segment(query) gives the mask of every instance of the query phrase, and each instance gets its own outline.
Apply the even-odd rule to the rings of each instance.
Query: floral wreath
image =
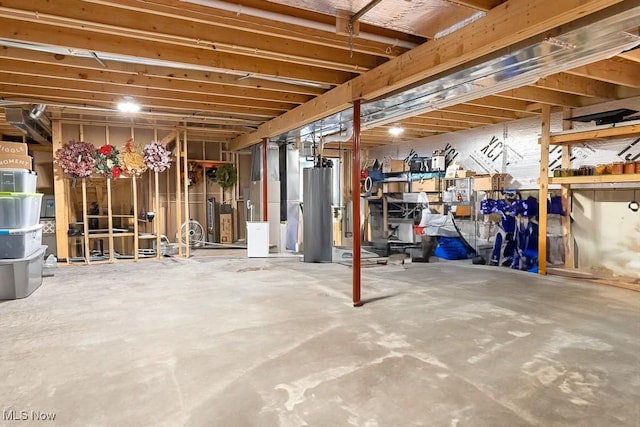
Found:
[[[139,148],[134,142],[132,138],[129,138],[125,143],[120,153],[119,159],[122,170],[126,175],[138,177],[147,170],[144,157]]]
[[[234,186],[237,180],[237,170],[235,166],[231,164],[224,164],[217,169],[216,174],[216,182],[224,189],[230,188]]]
[[[63,170],[65,174],[72,178],[79,179],[91,176],[95,170],[94,158],[96,150],[92,143],[71,140],[58,149],[55,154],[55,161]]]
[[[163,172],[169,168],[171,162],[170,151],[160,143],[156,141],[153,141],[144,147],[144,162],[148,168],[156,172]]]
[[[119,160],[119,152],[116,147],[106,144],[98,148],[95,157],[95,164],[96,172],[108,178],[119,178],[122,172]]]

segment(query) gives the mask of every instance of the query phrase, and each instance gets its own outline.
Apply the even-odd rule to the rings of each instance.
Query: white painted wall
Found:
[[[577,247],[577,255],[578,265],[598,269],[602,268],[618,275],[640,278],[640,212],[633,212],[627,207],[631,200],[640,201],[640,189],[612,189],[610,190],[581,190],[574,192],[573,211],[574,224],[573,231]]]

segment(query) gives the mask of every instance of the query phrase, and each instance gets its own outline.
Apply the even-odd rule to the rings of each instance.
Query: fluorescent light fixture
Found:
[[[388,131],[390,135],[396,137],[400,135],[404,132],[404,128],[402,127],[398,124],[395,124],[391,127],[390,127]]]
[[[124,113],[136,113],[140,111],[140,105],[136,103],[132,97],[130,96],[125,96],[121,102],[119,102],[117,106],[118,110]]]

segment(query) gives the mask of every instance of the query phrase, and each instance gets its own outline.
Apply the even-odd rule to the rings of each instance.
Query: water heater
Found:
[[[332,262],[333,244],[332,209],[332,167],[316,167],[303,169],[303,262]]]

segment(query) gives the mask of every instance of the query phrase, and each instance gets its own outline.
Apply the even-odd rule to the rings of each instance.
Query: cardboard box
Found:
[[[492,175],[476,175],[473,181],[473,185],[474,191],[492,191],[494,188],[494,180]]]
[[[392,182],[386,183],[384,184],[385,188],[384,192],[387,193],[399,193],[407,191],[407,183],[403,181],[398,181],[400,182]]]
[[[460,205],[456,206],[455,216],[458,217],[467,217],[471,216],[471,206],[467,205]]]
[[[433,192],[442,190],[438,186],[438,179],[432,179],[426,179],[419,181],[412,181],[412,185],[411,192]]]
[[[51,152],[37,151],[32,152],[33,162],[33,169],[37,174],[37,186],[38,190],[49,194],[53,194],[54,180],[54,169],[53,156]]]
[[[439,192],[435,193],[433,193],[427,194],[427,199],[430,204],[437,204],[441,203],[441,193]]]
[[[233,231],[232,214],[220,214],[220,243],[233,243]]]
[[[25,169],[32,170],[32,157],[27,155],[4,154],[0,154],[0,168],[17,169]]]
[[[0,141],[0,155],[15,155],[28,156],[28,145],[24,143],[20,143],[4,141]]]
[[[507,174],[491,174],[489,175],[476,175],[473,180],[474,190],[477,191],[500,191],[505,189],[507,178]]]
[[[383,164],[383,172],[386,173],[392,173],[403,172],[408,171],[408,167],[404,160],[395,160],[391,159],[393,160],[389,160]]]
[[[474,176],[477,174],[475,173],[477,172],[468,170],[461,169],[456,171],[457,178],[464,178]]]

